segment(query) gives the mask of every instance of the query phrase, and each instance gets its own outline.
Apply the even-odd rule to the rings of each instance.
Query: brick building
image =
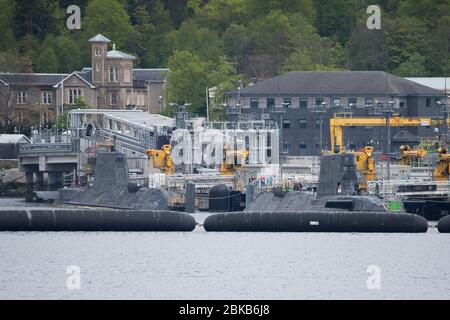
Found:
[[[3,88],[2,92],[10,91],[14,93],[14,107],[20,123],[37,124],[43,125],[55,122],[56,115],[76,104],[78,98],[83,98],[90,108],[109,109],[138,109],[153,113],[159,113],[165,108],[166,84],[168,69],[134,69],[134,57],[118,50],[112,44],[112,51],[108,47],[111,41],[100,34],[90,39],[92,60],[91,67],[87,67],[80,71],[75,71],[69,74],[54,74],[32,73],[28,74],[10,73],[0,73],[0,84]]]

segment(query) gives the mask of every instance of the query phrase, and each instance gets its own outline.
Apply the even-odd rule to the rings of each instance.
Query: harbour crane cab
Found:
[[[427,155],[427,151],[423,149],[412,149],[410,146],[406,145],[402,145],[400,148],[400,154],[401,156],[400,165],[410,166],[416,164]]]
[[[436,181],[447,181],[449,180],[450,172],[450,154],[448,153],[448,149],[444,147],[442,147],[437,150],[438,158],[438,162],[435,168],[433,176]]]
[[[367,190],[367,185],[369,181],[375,180],[376,176],[376,165],[374,157],[374,147],[369,145],[355,152],[341,152],[344,153],[352,154],[355,156],[356,168],[358,172],[362,175],[362,179],[358,184],[358,189],[363,192]]]
[[[223,161],[220,166],[219,170],[221,175],[234,175],[236,171],[241,169],[243,164],[244,164],[249,156],[249,151],[244,149],[242,150],[234,150],[225,145],[223,155]]]
[[[162,150],[149,149],[145,150],[149,160],[151,159],[153,162],[153,167],[159,169],[167,175],[173,174],[174,173],[174,169],[172,155],[171,156],[172,147],[169,145],[163,145],[161,149]]]

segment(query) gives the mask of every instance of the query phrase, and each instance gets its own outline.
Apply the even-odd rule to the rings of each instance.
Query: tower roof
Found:
[[[89,42],[94,42],[107,43],[112,42],[109,39],[104,36],[100,34],[97,34],[97,35],[93,37],[90,40],[89,38]]]
[[[112,50],[107,52],[107,58],[117,58],[129,60],[133,60],[136,58],[133,56],[120,51],[116,50]]]

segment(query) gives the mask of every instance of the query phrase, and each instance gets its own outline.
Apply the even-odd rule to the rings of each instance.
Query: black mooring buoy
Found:
[[[438,223],[438,229],[440,233],[450,233],[450,215],[448,215],[444,217],[440,219],[440,220]]]

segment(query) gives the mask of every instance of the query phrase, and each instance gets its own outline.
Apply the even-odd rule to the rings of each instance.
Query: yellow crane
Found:
[[[170,145],[163,145],[161,149],[162,150],[147,149],[146,152],[147,155],[149,160],[152,159],[154,167],[159,169],[163,171],[166,175],[173,174],[174,170],[173,161],[171,153],[172,149]]]
[[[447,181],[449,180],[450,172],[450,154],[446,153],[448,152],[447,148],[443,147],[442,147],[437,150],[438,158],[438,162],[435,168],[434,173],[434,179],[437,181]]]
[[[349,152],[355,155],[356,163],[357,170],[363,174],[366,181],[371,181],[375,180],[376,176],[376,167],[375,160],[373,155],[374,151],[374,147],[370,146],[367,146],[356,152]]]
[[[330,121],[331,147],[332,152],[339,152],[344,151],[343,142],[343,128],[346,127],[381,126],[388,126],[386,118],[368,117],[338,117],[335,115]],[[450,124],[450,120],[438,119],[434,119],[426,117],[397,117],[395,116],[390,118],[390,127],[407,127],[434,126],[438,126],[446,124]]]
[[[238,170],[242,168],[242,164],[244,164],[249,155],[249,151],[245,150],[232,150],[227,145],[224,149],[224,158],[219,170],[222,175],[233,175]]]
[[[400,164],[403,165],[409,166],[413,164],[423,158],[427,155],[427,151],[423,149],[413,149],[409,146],[407,145],[403,145],[400,147],[400,151],[401,157]]]

